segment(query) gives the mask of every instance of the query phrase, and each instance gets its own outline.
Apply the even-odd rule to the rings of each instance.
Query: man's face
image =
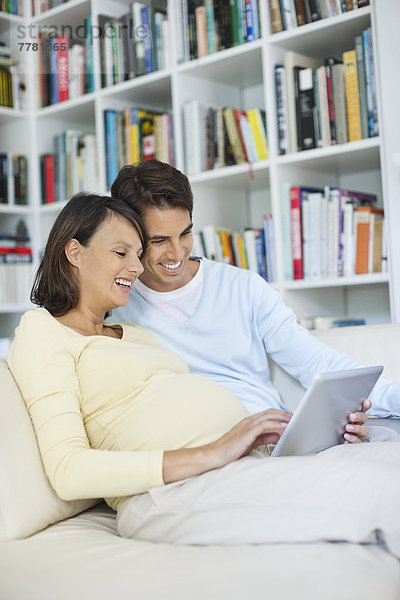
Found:
[[[192,233],[192,223],[188,210],[179,207],[162,209],[150,208],[145,212],[143,221],[149,240],[147,251],[142,260],[144,271],[140,278],[143,283],[155,291],[166,292],[182,287],[192,279],[198,267],[198,263],[189,260],[193,244]]]

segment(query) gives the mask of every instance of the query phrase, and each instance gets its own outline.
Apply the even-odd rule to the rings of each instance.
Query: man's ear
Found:
[[[65,254],[67,258],[71,265],[78,267],[79,263],[80,255],[80,249],[81,245],[80,245],[79,241],[73,238],[66,244],[65,249]]]

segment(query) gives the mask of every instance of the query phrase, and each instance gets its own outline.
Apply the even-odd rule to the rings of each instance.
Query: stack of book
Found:
[[[273,218],[271,214],[265,214],[263,227],[257,228],[246,228],[239,232],[211,225],[204,227],[201,231],[194,233],[194,241],[192,254],[196,256],[204,256],[209,259],[227,263],[242,268],[253,270],[269,282],[276,281],[277,277]]]
[[[323,189],[290,185],[286,183],[281,186],[281,225],[283,248],[284,278],[288,280],[315,280],[380,272],[386,270],[386,261],[384,235],[384,214],[382,209],[376,206],[377,196],[370,194],[327,186]]]
[[[14,154],[10,153],[0,153],[0,204],[19,205],[25,205],[28,203],[27,196],[27,161],[26,156]]]
[[[169,23],[165,11],[159,10],[144,2],[134,1],[128,12],[117,18],[106,15],[99,15],[98,20],[100,31],[101,63],[102,83],[103,87],[115,84],[145,74],[164,69],[170,65]]]
[[[301,325],[307,329],[328,329],[340,327],[357,326],[366,325],[366,320],[362,317],[333,316],[316,316],[314,317],[309,317],[299,318],[298,320]]]
[[[354,39],[354,50],[344,51],[339,58],[332,56],[325,59],[324,64],[320,65],[319,61],[304,55],[290,51],[285,54],[283,64],[275,66],[275,79],[278,125],[278,145],[280,154],[294,152],[377,136],[379,132],[377,114],[376,78],[374,63],[371,30],[369,27]]]
[[[264,109],[256,108],[246,111],[229,107],[221,108],[206,107],[196,100],[188,100],[183,105],[184,139],[186,173],[192,175],[207,170],[247,162],[251,163],[268,158],[267,128]]]
[[[10,233],[0,233],[0,305],[19,304],[27,304],[29,301],[31,285],[32,269],[32,249],[26,245],[30,240],[28,235],[22,235]]]
[[[0,41],[0,106],[8,107],[18,109],[24,109],[24,91],[25,89],[24,82],[23,64],[14,65],[12,64],[11,51],[5,42]]]
[[[230,47],[260,39],[259,10],[258,0],[178,0],[178,62],[185,62],[189,60],[199,58]]]
[[[36,16],[40,15],[48,10],[57,7],[72,0],[32,0],[32,13]]]
[[[23,12],[24,0],[1,0],[0,3],[0,11],[19,16],[23,16]]]
[[[155,158],[163,162],[174,165],[173,128],[172,115],[168,113],[160,113],[130,106],[122,110],[104,110],[105,126],[106,154],[106,177],[107,187],[110,188],[118,173],[120,168],[125,165],[148,159]]]
[[[319,20],[342,14],[369,5],[369,0],[273,0],[269,0],[271,27],[272,33],[277,33],[282,31],[291,30],[297,27]]]
[[[71,26],[60,27],[57,35],[52,28],[47,31],[42,30],[39,39],[39,60],[40,96],[42,106],[50,105],[76,98],[86,93],[94,91],[92,22],[90,16],[85,18],[83,24],[85,36],[75,37],[70,35]]]
[[[53,141],[54,152],[41,155],[40,160],[41,182],[41,203],[46,204],[66,200],[80,191],[87,191],[92,192],[98,189],[98,163],[96,137],[92,134],[76,130],[68,130],[58,135],[54,136]]]

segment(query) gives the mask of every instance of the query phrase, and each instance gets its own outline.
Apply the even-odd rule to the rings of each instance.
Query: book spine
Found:
[[[294,187],[290,189],[291,207],[290,213],[291,221],[291,245],[292,253],[293,279],[296,280],[303,279],[303,263],[302,240],[301,199],[299,187]]]
[[[208,55],[207,27],[206,14],[206,10],[204,5],[196,7],[195,11],[196,23],[197,45],[197,51],[198,57],[202,57]]]
[[[69,43],[68,36],[60,36],[58,39],[59,48],[57,54],[57,62],[58,84],[58,101],[61,102],[69,99],[69,87],[68,80],[69,76],[68,53],[68,47]]]
[[[348,133],[349,141],[354,141],[362,139],[360,110],[359,97],[357,70],[356,53],[354,49],[343,53],[343,60],[345,72],[346,99],[347,109]]]
[[[270,15],[271,29],[272,33],[280,33],[283,29],[282,20],[279,3],[279,0],[269,0],[269,7]]]
[[[301,26],[307,23],[307,17],[304,0],[294,0],[295,9],[297,25]]]
[[[214,7],[213,0],[205,0],[206,23],[208,52],[209,54],[213,53],[217,51],[216,42],[215,24],[214,13]]]
[[[144,29],[145,34],[143,38],[144,50],[144,58],[145,72],[146,74],[151,73],[155,70],[154,65],[153,49],[152,30],[152,10],[150,6],[146,4],[141,10],[141,14],[142,26]]]
[[[369,137],[368,124],[367,97],[365,71],[363,44],[363,40],[361,35],[355,37],[355,47],[357,62],[357,70],[360,104],[361,133],[363,139]]]

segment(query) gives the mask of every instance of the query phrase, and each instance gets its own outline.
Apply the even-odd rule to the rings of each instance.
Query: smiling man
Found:
[[[123,167],[113,185],[110,193],[131,205],[142,217],[149,240],[148,248],[142,260],[144,271],[134,285],[128,305],[113,311],[112,320],[133,322],[152,332],[166,348],[182,356],[188,364],[191,372],[209,377],[233,391],[252,413],[270,408],[285,409],[270,377],[267,354],[307,389],[316,373],[354,368],[360,365],[348,357],[319,342],[297,323],[294,313],[282,301],[278,292],[256,273],[203,258],[191,257],[193,196],[187,177],[172,166],[155,160],[148,161]],[[383,416],[398,415],[400,404],[400,385],[382,380],[369,398],[373,403],[371,414]],[[366,414],[357,411],[352,417],[345,436],[348,443],[357,442],[367,435]],[[371,401],[365,400],[364,411],[370,409]]]

